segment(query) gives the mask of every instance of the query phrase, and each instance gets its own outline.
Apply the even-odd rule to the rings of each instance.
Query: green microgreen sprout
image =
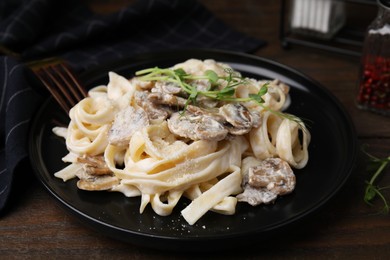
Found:
[[[188,99],[188,103],[195,103],[198,96],[202,95],[214,99],[222,101],[230,101],[241,102],[254,101],[258,103],[264,103],[262,96],[266,94],[268,89],[267,87],[268,83],[264,84],[257,94],[250,94],[248,98],[238,98],[234,96],[237,87],[248,83],[248,79],[244,78],[238,73],[231,69],[225,69],[227,76],[219,76],[214,70],[206,70],[204,74],[199,76],[188,74],[182,69],[164,69],[156,67],[142,70],[136,72],[136,76],[139,76],[139,79],[147,81],[165,81],[174,83],[181,87],[183,91],[189,95]],[[191,85],[191,81],[195,80],[207,80],[210,84],[209,88],[205,90],[200,90],[195,86]],[[223,89],[218,87],[223,86]]]
[[[386,198],[383,193],[383,190],[390,188],[390,186],[382,187],[376,184],[378,178],[384,171],[388,165],[390,161],[390,156],[383,158],[378,158],[370,154],[363,150],[369,158],[369,163],[370,161],[369,167],[375,170],[371,177],[369,181],[366,181],[366,187],[364,193],[364,202],[371,206],[373,205],[372,201],[377,197],[381,200],[383,204],[383,208],[380,212],[387,214],[390,210],[390,206]]]
[[[137,71],[135,75],[141,80],[146,81],[162,81],[174,83],[181,87],[183,91],[188,94],[188,99],[182,112],[183,114],[189,104],[196,104],[196,101],[199,96],[204,96],[212,99],[229,102],[246,102],[253,101],[263,108],[275,114],[280,117],[286,118],[299,124],[302,129],[306,129],[305,125],[300,118],[290,114],[275,111],[264,105],[265,101],[263,97],[268,91],[269,82],[262,85],[257,94],[249,94],[248,97],[243,98],[235,97],[236,89],[238,86],[248,84],[249,80],[241,76],[241,74],[230,68],[225,68],[226,75],[222,76],[218,75],[214,70],[206,70],[203,75],[192,75],[187,73],[181,68],[176,69],[153,67]],[[209,87],[205,90],[200,90],[195,86],[190,83],[196,80],[207,80],[209,83]]]

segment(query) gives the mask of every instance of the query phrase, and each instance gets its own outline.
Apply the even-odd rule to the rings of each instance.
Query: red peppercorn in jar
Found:
[[[364,45],[360,71],[359,88],[357,98],[357,106],[362,109],[376,112],[385,115],[390,115],[390,0],[378,0],[378,14],[375,20],[369,25],[366,35]]]

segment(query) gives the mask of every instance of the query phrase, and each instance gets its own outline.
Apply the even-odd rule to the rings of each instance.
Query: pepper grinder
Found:
[[[358,84],[357,105],[360,109],[371,111],[384,115],[390,116],[390,0],[377,0],[378,8],[378,13],[375,19],[369,26],[366,33],[363,48],[359,78]]]

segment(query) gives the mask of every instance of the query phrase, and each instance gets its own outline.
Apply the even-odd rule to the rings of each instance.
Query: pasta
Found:
[[[77,187],[86,190],[104,190],[123,193],[126,197],[140,197],[140,214],[149,204],[156,214],[163,216],[171,214],[181,198],[185,197],[191,201],[188,206],[181,211],[183,217],[191,226],[205,214],[210,211],[228,215],[234,214],[238,201],[254,200],[247,198],[246,184],[252,185],[249,189],[256,189],[263,194],[274,194],[275,186],[284,187],[286,183],[279,178],[278,182],[269,180],[265,185],[250,184],[250,180],[259,169],[255,167],[269,158],[277,158],[294,168],[299,169],[305,167],[308,161],[308,146],[310,142],[310,134],[301,120],[282,111],[288,104],[289,99],[288,95],[289,87],[277,80],[269,81],[245,78],[226,64],[210,60],[191,59],[164,70],[151,70],[133,78],[127,79],[113,72],[109,72],[109,81],[107,85],[98,86],[90,90],[89,95],[69,111],[70,123],[66,128],[58,127],[53,128],[54,133],[64,138],[69,152],[62,160],[70,165],[54,174],[64,181],[78,177]]]

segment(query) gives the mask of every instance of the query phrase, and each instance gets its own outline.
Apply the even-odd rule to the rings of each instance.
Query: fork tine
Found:
[[[58,74],[71,91],[76,99],[77,97],[76,103],[87,96],[87,92],[86,91],[81,85],[81,84],[71,71],[67,65],[63,63],[59,64],[51,67],[58,73]],[[76,86],[76,88],[73,87]]]
[[[72,106],[69,104],[68,103],[63,97],[64,94],[60,93],[58,89],[55,88],[50,76],[43,70],[38,70],[34,72],[41,81],[46,88],[51,94],[57,102],[66,113],[68,113]]]
[[[65,64],[61,63],[54,64],[48,65],[42,67],[38,69],[33,70],[34,72],[49,91],[54,98],[64,111],[68,113],[71,108],[75,105],[82,99],[87,96],[86,90],[82,87],[80,83],[70,70]]]

